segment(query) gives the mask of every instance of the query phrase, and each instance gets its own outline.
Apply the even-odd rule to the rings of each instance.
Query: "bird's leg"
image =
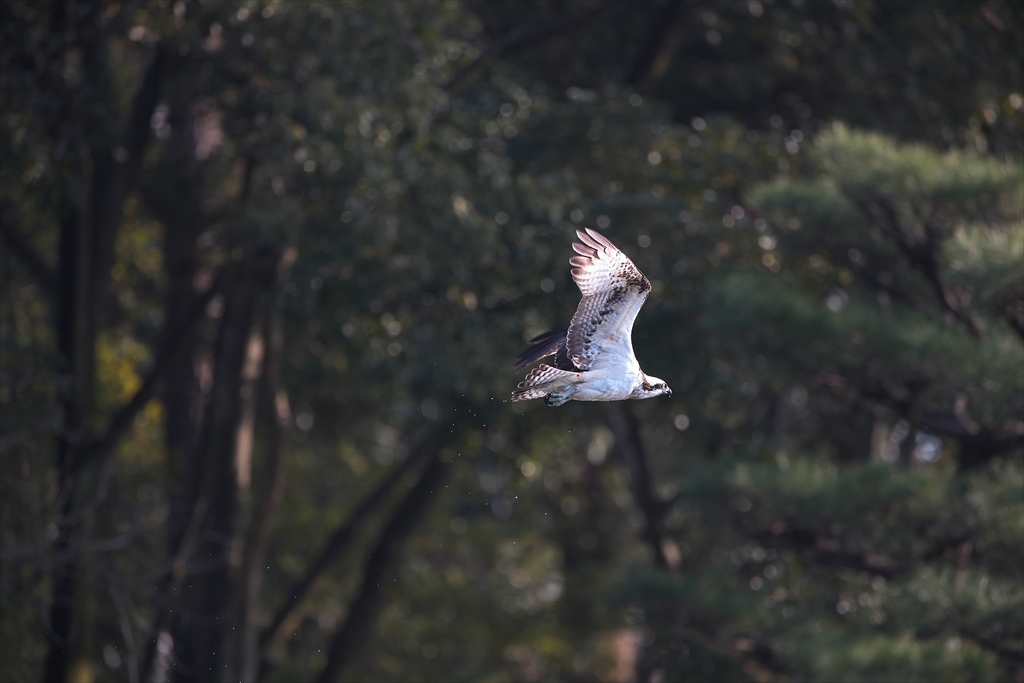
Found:
[[[562,387],[558,390],[548,394],[545,397],[545,403],[550,406],[559,406],[567,402],[575,392],[575,385],[569,384]]]

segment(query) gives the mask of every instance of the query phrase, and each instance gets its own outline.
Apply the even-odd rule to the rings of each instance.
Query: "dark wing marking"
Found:
[[[566,346],[567,329],[563,328],[544,333],[530,340],[528,347],[517,356],[513,367],[517,372],[534,363],[553,354],[555,356],[554,365],[557,369],[576,372],[579,370],[568,357]]]
[[[576,231],[583,244],[573,242],[573,249],[581,256],[571,257],[572,275],[583,296],[568,330],[567,339],[567,354],[572,363],[581,370],[588,370],[597,353],[595,338],[598,332],[631,334],[632,325],[651,288],[650,282],[628,258],[600,233],[588,228],[584,231]]]

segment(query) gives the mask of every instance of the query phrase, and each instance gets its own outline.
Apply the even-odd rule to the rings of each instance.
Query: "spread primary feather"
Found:
[[[578,255],[570,259],[571,273],[583,297],[567,329],[548,332],[531,340],[530,346],[517,357],[515,367],[520,369],[534,362],[555,355],[555,366],[542,364],[529,373],[513,394],[513,402],[543,397],[549,405],[560,405],[569,400],[600,401],[647,398],[672,394],[665,382],[642,372],[634,354],[631,338],[633,324],[651,289],[650,282],[629,259],[604,236],[591,228],[576,232],[581,242],[571,245]]]

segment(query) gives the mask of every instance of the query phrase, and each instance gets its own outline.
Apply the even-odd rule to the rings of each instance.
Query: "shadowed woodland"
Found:
[[[1014,681],[1024,683],[1024,6],[1010,1],[593,0],[165,1],[6,0],[0,9],[0,681],[95,681]],[[623,403],[512,404],[513,360],[529,338],[567,324],[580,297],[567,267],[575,228],[598,228],[632,258],[654,287],[632,335],[640,365],[672,386],[673,397]]]

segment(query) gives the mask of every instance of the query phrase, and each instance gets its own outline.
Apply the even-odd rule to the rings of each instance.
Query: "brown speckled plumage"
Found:
[[[583,296],[568,328],[536,336],[514,362],[517,370],[551,355],[555,355],[555,366],[543,365],[530,372],[513,395],[514,402],[544,396],[548,405],[560,405],[568,400],[619,400],[672,394],[665,383],[642,372],[633,352],[631,338],[633,322],[651,290],[651,283],[627,257],[602,235],[591,229],[576,231],[581,242],[573,242],[573,248],[579,255],[570,259],[573,277]]]

